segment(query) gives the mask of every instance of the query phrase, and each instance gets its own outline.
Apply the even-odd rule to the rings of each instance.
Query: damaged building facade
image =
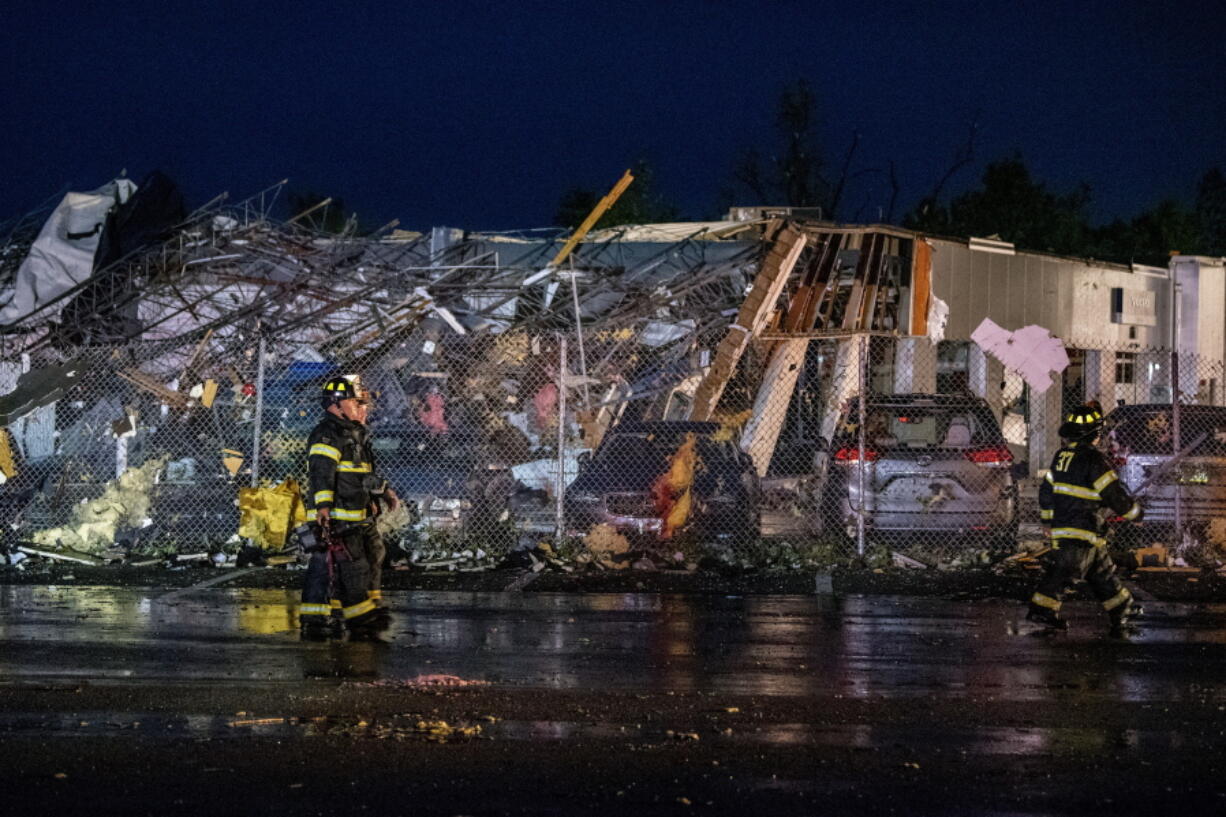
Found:
[[[887,225],[831,225],[782,209],[738,208],[724,221],[623,227],[592,232],[570,250],[561,230],[488,234],[438,227],[427,233],[321,234],[307,216],[279,222],[271,217],[280,186],[235,204],[222,198],[188,214],[158,178],[61,203],[0,233],[3,333],[0,337],[0,410],[6,427],[3,500],[16,523],[7,543],[95,554],[215,551],[249,540],[279,550],[303,512],[291,498],[304,470],[304,437],[316,418],[318,385],[335,374],[358,374],[377,395],[373,428],[379,470],[410,503],[402,519],[384,520],[411,562],[492,566],[511,550],[547,540],[579,562],[616,568],[644,549],[687,564],[714,547],[752,562],[762,537],[847,545],[845,520],[823,512],[839,437],[847,432],[856,395],[970,393],[990,407],[1021,477],[1036,475],[1054,450],[1060,413],[1071,402],[1170,403],[1174,381],[1182,401],[1222,405],[1226,281],[1221,260],[1174,256],[1169,269],[1127,267],[1018,251],[1001,241],[926,236]],[[987,318],[1009,332],[1035,324],[1062,340],[1070,363],[1042,393],[970,338]],[[950,548],[946,531],[933,528],[932,543]]]

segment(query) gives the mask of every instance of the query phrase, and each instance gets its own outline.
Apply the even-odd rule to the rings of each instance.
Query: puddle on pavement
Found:
[[[416,591],[387,594],[395,623],[384,645],[337,642],[310,644],[298,640],[294,590],[208,588],[188,593],[123,588],[4,586],[0,588],[0,678],[38,680],[59,678],[112,683],[299,683],[313,679],[392,680],[439,672],[518,685],[563,689],[699,691],[743,695],[917,699],[936,695],[946,700],[987,695],[1019,701],[1044,701],[1083,695],[1129,702],[1163,701],[1190,694],[1188,677],[1167,668],[1196,665],[1208,676],[1223,661],[1219,645],[1226,642],[1226,605],[1160,605],[1133,643],[1105,643],[1101,613],[1075,606],[1072,632],[1050,640],[1008,635],[1024,608],[1019,605],[892,597],[848,597],[832,612],[810,597],[709,597],[642,594],[525,594]],[[1226,686],[1193,693],[1209,700],[1226,701]]]

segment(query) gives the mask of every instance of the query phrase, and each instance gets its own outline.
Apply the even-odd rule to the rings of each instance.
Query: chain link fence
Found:
[[[329,359],[274,338],[229,344],[227,357],[196,358],[193,345],[96,348],[44,373],[61,381],[46,402],[7,427],[3,456],[12,475],[3,487],[8,543],[128,559],[237,550],[251,541],[270,551],[293,546],[292,528],[305,517],[305,438],[319,417],[319,387],[334,374],[358,374],[375,397],[369,422],[378,471],[405,501],[402,510],[381,519],[394,561],[429,568],[474,570],[555,561],[569,569],[682,568],[706,564],[797,569],[857,558],[950,567],[981,565],[1041,542],[1036,484],[1057,448],[1060,418],[1079,403],[1097,401],[1107,418],[1102,444],[1125,484],[1140,495],[1147,517],[1114,537],[1118,549],[1166,547],[1170,559],[1216,564],[1226,540],[1226,405],[1221,361],[1157,350],[1069,348],[1070,365],[1041,393],[971,342],[932,342],[877,333],[750,341],[705,413],[700,402],[711,394],[711,353],[725,330],[658,324],[587,332],[525,331],[462,335],[416,329],[374,357]],[[0,391],[11,391],[29,360],[0,362]]]

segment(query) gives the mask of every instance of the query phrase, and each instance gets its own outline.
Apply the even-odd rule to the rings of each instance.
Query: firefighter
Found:
[[[1142,510],[1095,444],[1102,428],[1102,414],[1092,406],[1083,406],[1069,414],[1058,433],[1067,442],[1056,453],[1046,476],[1039,486],[1040,516],[1052,542],[1045,573],[1031,598],[1027,619],[1054,629],[1067,629],[1067,624],[1059,614],[1065,588],[1078,580],[1085,579],[1109,616],[1113,634],[1123,632],[1129,618],[1141,612],[1133,604],[1132,596],[1116,577],[1099,521],[1098,510],[1104,507],[1125,520],[1136,521],[1141,518]]]
[[[369,598],[370,572],[366,552],[368,538],[375,532],[369,509],[373,500],[370,483],[372,468],[359,400],[358,386],[348,378],[336,377],[324,383],[320,401],[326,415],[312,431],[308,439],[309,498],[323,542],[334,541],[340,546],[330,555],[326,547],[312,553],[304,581],[300,614],[304,636],[310,638],[328,637],[331,608],[329,589],[333,589],[340,604],[341,617],[354,638],[370,637],[377,629],[376,603]]]

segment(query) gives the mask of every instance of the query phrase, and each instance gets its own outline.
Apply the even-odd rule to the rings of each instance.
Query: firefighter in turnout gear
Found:
[[[369,597],[370,569],[367,554],[369,537],[377,536],[371,515],[373,470],[365,426],[359,421],[362,416],[359,387],[348,378],[336,377],[324,384],[321,400],[325,415],[308,437],[309,503],[314,508],[323,546],[312,552],[306,573],[299,612],[305,637],[326,637],[332,608],[330,596],[334,593],[340,604],[341,616],[352,637],[367,637],[377,629],[376,603]]]
[[[1058,431],[1066,443],[1056,454],[1039,490],[1039,504],[1043,526],[1050,528],[1051,550],[1045,574],[1030,600],[1027,619],[1055,629],[1067,629],[1067,623],[1058,615],[1066,587],[1084,578],[1110,618],[1113,632],[1121,632],[1130,617],[1140,612],[1133,604],[1132,596],[1115,575],[1099,520],[1099,510],[1104,507],[1125,520],[1138,521],[1142,514],[1140,506],[1130,494],[1095,443],[1102,429],[1102,415],[1094,406],[1084,406],[1071,413]]]

